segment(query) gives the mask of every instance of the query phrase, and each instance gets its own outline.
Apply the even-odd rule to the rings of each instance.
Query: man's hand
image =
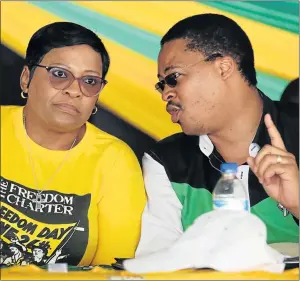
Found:
[[[295,157],[295,156],[287,151],[281,136],[273,122],[270,115],[266,114],[264,119],[271,141],[271,145],[265,145],[259,152],[255,158],[251,157],[248,157],[247,162],[254,173],[258,177],[259,181],[263,186],[269,196],[281,204],[291,212],[295,217],[299,218],[299,172]]]

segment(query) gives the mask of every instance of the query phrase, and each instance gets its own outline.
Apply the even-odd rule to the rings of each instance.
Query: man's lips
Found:
[[[168,104],[166,108],[167,112],[171,115],[171,119],[173,123],[178,123],[180,116],[181,111],[181,107],[176,105],[170,104]]]

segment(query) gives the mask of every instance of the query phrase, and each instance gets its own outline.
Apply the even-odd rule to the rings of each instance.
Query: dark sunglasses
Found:
[[[84,96],[90,97],[97,96],[108,82],[104,79],[100,77],[96,76],[88,75],[77,78],[73,75],[70,71],[60,67],[52,66],[47,66],[36,64],[32,65],[46,69],[49,75],[49,80],[53,88],[60,90],[64,90],[72,84],[74,80],[77,80],[81,91]]]
[[[177,79],[181,74],[177,72],[175,72],[168,75],[163,79],[155,84],[155,88],[158,92],[163,93],[165,86],[166,85],[172,88],[176,87],[177,83],[178,83]],[[217,54],[213,54],[197,62],[183,67],[184,68],[193,66],[201,62],[206,62],[214,60],[214,59],[219,57],[223,57],[223,55],[219,53],[215,53]]]

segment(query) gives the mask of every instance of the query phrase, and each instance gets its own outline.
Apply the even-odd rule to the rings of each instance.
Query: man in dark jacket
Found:
[[[298,242],[299,194],[299,173],[298,169],[299,143],[299,120],[298,115],[272,101],[256,87],[257,84],[253,50],[249,39],[243,30],[232,20],[224,16],[215,14],[202,14],[187,18],[175,24],[162,38],[158,62],[158,82],[155,87],[160,93],[173,122],[181,126],[183,133],[173,135],[161,141],[143,157],[143,168],[148,200],[143,216],[141,239],[136,254],[138,256],[153,252],[171,246],[194,221],[197,217],[212,210],[212,191],[220,176],[220,164],[224,162],[234,162],[239,164],[237,176],[243,181],[247,191],[251,212],[259,217],[267,225],[268,243],[287,242]]]

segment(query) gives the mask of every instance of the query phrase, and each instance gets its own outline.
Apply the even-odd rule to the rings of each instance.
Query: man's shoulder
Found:
[[[182,158],[184,154],[187,156],[198,146],[199,142],[199,136],[189,136],[183,133],[178,133],[167,137],[157,142],[148,152],[149,155],[157,161],[164,162],[168,159],[168,160],[176,158]]]
[[[186,149],[191,145],[197,145],[199,141],[199,137],[197,136],[189,136],[183,133],[178,133],[171,135],[159,141],[155,144],[151,150],[158,151],[162,151],[173,152],[174,150],[181,149]]]

